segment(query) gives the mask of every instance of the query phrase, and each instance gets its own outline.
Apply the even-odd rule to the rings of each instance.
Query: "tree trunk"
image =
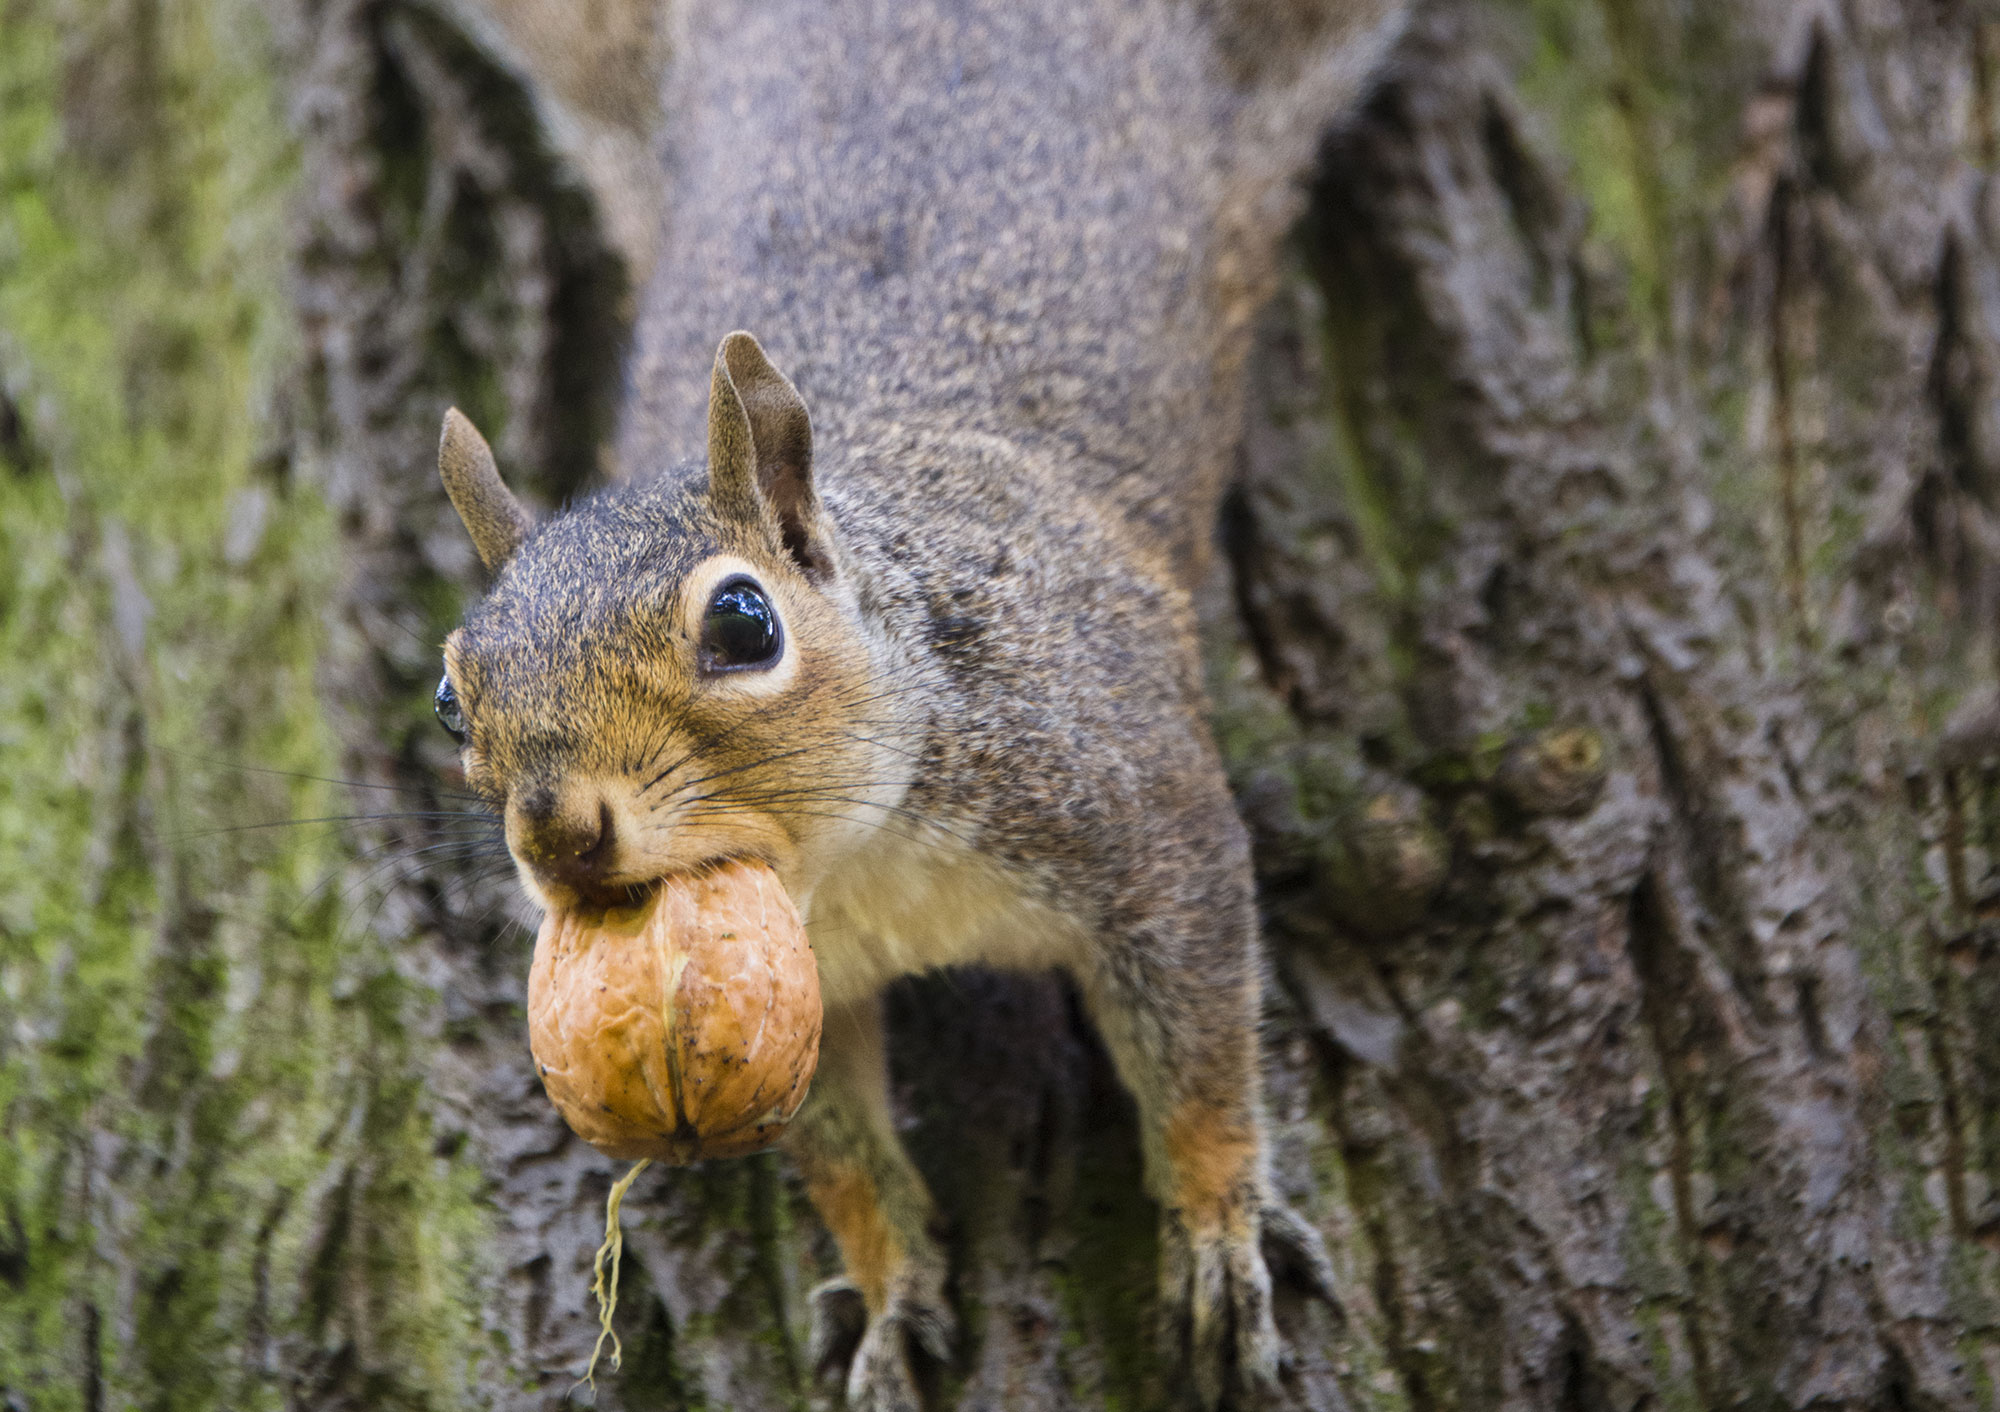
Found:
[[[2000,16],[1967,0],[1439,0],[1421,13],[1379,95],[1332,139],[1252,368],[1254,409],[1208,610],[1216,725],[1256,837],[1270,932],[1268,1071],[1279,1184],[1325,1231],[1344,1279],[1343,1316],[1284,1297],[1297,1408],[1978,1407],[2000,1391],[2000,196]],[[14,1409],[559,1407],[597,1335],[588,1275],[615,1166],[567,1135],[529,1070],[522,1012],[530,923],[491,835],[459,813],[448,744],[427,718],[439,640],[479,582],[431,466],[443,406],[465,406],[533,497],[555,505],[604,472],[623,325],[659,212],[643,181],[666,24],[599,14],[590,46],[549,44],[584,9],[548,0],[0,0],[0,1288],[0,1404]],[[895,1083],[912,1148],[949,1217],[962,1347],[930,1380],[938,1408],[1150,1408],[1168,1398],[1150,1328],[1155,1245],[1131,1110],[1067,989],[1051,980],[951,974],[892,994]],[[599,1407],[756,1409],[831,1404],[806,1367],[803,1296],[835,1258],[781,1158],[646,1173],[626,1203],[622,1371],[599,1374]]]

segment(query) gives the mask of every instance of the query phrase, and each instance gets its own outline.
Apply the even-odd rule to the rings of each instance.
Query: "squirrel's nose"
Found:
[[[615,869],[616,833],[610,803],[594,796],[564,800],[551,791],[541,789],[510,802],[507,812],[507,833],[510,849],[540,877],[571,886],[584,886],[605,880]]]

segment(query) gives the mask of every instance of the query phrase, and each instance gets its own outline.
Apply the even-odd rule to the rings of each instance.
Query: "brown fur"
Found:
[[[810,1158],[803,1162],[807,1192],[817,1211],[839,1246],[847,1275],[861,1290],[870,1314],[879,1314],[886,1306],[890,1276],[902,1265],[904,1254],[881,1210],[880,1194],[866,1169],[835,1156],[816,1161]]]
[[[504,810],[524,881],[548,902],[643,886],[668,870],[744,853],[772,862],[809,923],[829,1012],[821,1072],[788,1140],[871,1316],[848,1372],[852,1406],[914,1408],[907,1341],[941,1352],[951,1320],[929,1198],[888,1120],[875,993],[897,974],[962,963],[1064,968],[1074,975],[1141,1112],[1150,1187],[1163,1205],[1162,1277],[1169,1319],[1204,1404],[1270,1381],[1278,1356],[1260,1240],[1292,1241],[1322,1271],[1317,1239],[1266,1190],[1256,1037],[1259,964],[1248,850],[1205,725],[1191,600],[1235,442],[1250,314],[1267,291],[1312,143],[1373,69],[1400,0],[1217,6],[1110,0],[774,0],[688,8],[667,90],[667,224],[639,322],[622,456],[634,479],[532,531],[446,652],[470,730],[467,776]],[[711,672],[696,645],[707,597],[727,572],[752,575],[778,607],[789,646],[768,672]],[[496,478],[453,490],[481,544],[505,537],[512,513]],[[1245,58],[1260,33],[1300,37],[1281,62]],[[769,338],[796,387],[749,337],[719,334],[745,324]],[[707,463],[673,459],[705,442]]]
[[[1256,1195],[1262,1139],[1257,1125],[1236,1105],[1195,1098],[1176,1106],[1166,1123],[1164,1141],[1170,1173],[1169,1204],[1189,1226],[1210,1231],[1255,1211],[1256,1203],[1245,1198]]]

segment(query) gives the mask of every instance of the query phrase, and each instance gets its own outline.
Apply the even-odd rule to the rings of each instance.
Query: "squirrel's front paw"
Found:
[[[1224,1405],[1252,1406],[1275,1388],[1285,1352],[1272,1315],[1272,1267],[1338,1308],[1332,1263],[1316,1230],[1289,1207],[1273,1200],[1256,1213],[1239,1213],[1207,1229],[1193,1229],[1170,1214],[1163,1232],[1163,1292],[1170,1344],[1184,1361],[1194,1402],[1206,1412]]]
[[[957,1323],[935,1282],[912,1281],[891,1294],[881,1314],[869,1319],[861,1291],[852,1281],[842,1278],[825,1282],[812,1292],[809,1355],[815,1372],[822,1375],[845,1368],[845,1398],[848,1412],[920,1412],[921,1405],[909,1359],[911,1341],[939,1362],[949,1360]]]

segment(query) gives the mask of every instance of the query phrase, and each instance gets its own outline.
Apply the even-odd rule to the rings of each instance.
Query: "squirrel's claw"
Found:
[[[841,1277],[823,1283],[812,1290],[809,1359],[817,1377],[845,1369],[845,1401],[848,1412],[921,1412],[921,1403],[908,1358],[911,1342],[939,1362],[950,1359],[957,1321],[940,1296],[909,1290],[892,1295],[883,1314],[869,1320],[859,1288],[851,1281]]]
[[[1273,1319],[1272,1278],[1274,1271],[1340,1311],[1336,1272],[1319,1232],[1293,1208],[1272,1198],[1262,1205],[1254,1232],[1238,1227],[1196,1233],[1170,1217],[1163,1238],[1163,1285],[1169,1337],[1187,1372],[1191,1401],[1205,1412],[1225,1406],[1255,1407],[1277,1390],[1280,1369],[1291,1362]]]
[[[923,1412],[900,1330],[878,1321],[864,1337],[850,1368],[845,1388],[845,1406],[848,1412]]]
[[[1338,1291],[1338,1276],[1320,1232],[1289,1204],[1273,1199],[1262,1208],[1261,1241],[1264,1257],[1273,1274],[1326,1303],[1338,1318],[1346,1315]]]
[[[1272,1199],[1262,1206],[1254,1232],[1240,1227],[1196,1233],[1170,1217],[1163,1238],[1163,1286],[1169,1337],[1187,1372],[1191,1401],[1205,1412],[1226,1406],[1258,1407],[1277,1391],[1280,1370],[1291,1362],[1273,1319],[1272,1276],[1274,1271],[1340,1311],[1336,1272],[1318,1230],[1289,1206]]]
[[[866,1330],[867,1318],[864,1299],[858,1286],[844,1276],[821,1282],[809,1292],[810,1325],[808,1343],[808,1363],[815,1377],[823,1377],[850,1364]]]

